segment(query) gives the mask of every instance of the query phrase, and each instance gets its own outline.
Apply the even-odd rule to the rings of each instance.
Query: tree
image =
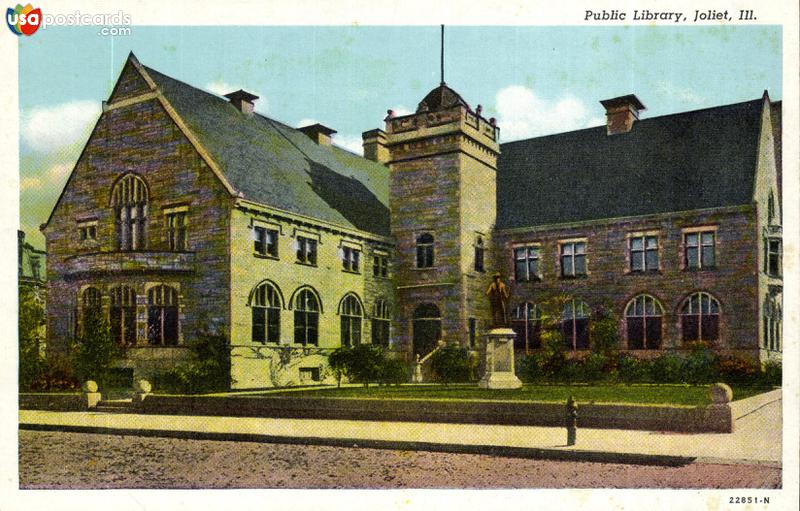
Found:
[[[35,291],[28,288],[20,288],[18,297],[19,303],[18,328],[19,340],[19,384],[21,389],[30,389],[39,378],[43,370],[44,361],[41,354],[40,348],[42,341],[42,330],[45,320],[44,304]]]
[[[87,308],[84,315],[81,334],[74,343],[72,349],[72,359],[75,372],[82,381],[89,380],[104,380],[112,363],[121,353],[119,346],[115,343],[112,337],[108,320],[100,308]]]

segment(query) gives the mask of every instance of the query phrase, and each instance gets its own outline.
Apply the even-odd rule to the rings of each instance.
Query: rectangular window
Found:
[[[477,318],[468,318],[469,338],[469,344],[470,348],[474,348],[476,344],[477,328]]]
[[[92,240],[96,240],[96,225],[87,225],[79,227],[80,241]]]
[[[659,269],[658,236],[650,235],[637,235],[629,239],[630,259],[630,270],[633,272],[656,271]]]
[[[390,322],[388,319],[378,318],[373,318],[371,321],[372,330],[371,335],[371,339],[372,345],[387,347],[389,346],[389,336]]]
[[[186,231],[187,227],[187,213],[183,211],[181,212],[174,212],[166,214],[166,223],[168,247],[170,251],[182,251],[187,249],[187,235]]]
[[[297,250],[297,260],[299,263],[317,266],[317,241],[313,239],[299,236],[296,238]]]
[[[691,269],[713,268],[715,265],[715,232],[710,231],[704,232],[693,232],[684,234],[684,259],[685,267]]]
[[[767,250],[767,271],[768,275],[777,277],[781,276],[781,241],[774,239],[768,239],[766,244]]]
[[[378,277],[388,277],[388,256],[382,255],[375,255],[373,259],[373,276]]]
[[[474,248],[474,270],[477,272],[485,272],[485,248],[483,244],[483,240],[480,238]]]
[[[300,382],[317,382],[321,381],[320,372],[320,367],[300,367],[299,372]]]
[[[539,279],[539,268],[540,250],[538,246],[514,247],[515,280],[520,281],[529,281]]]
[[[572,277],[586,274],[586,242],[566,242],[560,244],[561,273],[562,277]]]
[[[358,273],[360,270],[360,251],[356,249],[350,247],[344,246],[342,249],[342,260],[344,272],[345,271]]]
[[[275,229],[269,229],[264,227],[256,226],[254,228],[254,250],[256,254],[278,258],[278,231]]]

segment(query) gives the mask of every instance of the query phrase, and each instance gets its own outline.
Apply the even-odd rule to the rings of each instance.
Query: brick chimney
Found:
[[[364,157],[373,161],[383,164],[388,163],[390,157],[388,149],[386,146],[386,133],[380,129],[375,129],[363,132],[362,134]]]
[[[634,121],[639,120],[639,111],[647,109],[634,94],[627,95],[600,101],[606,110],[607,122],[607,135],[615,135],[622,134],[631,131]]]
[[[228,98],[233,106],[243,113],[248,114],[252,114],[254,110],[254,101],[258,99],[259,97],[240,89],[240,90],[227,94],[224,97]]]
[[[298,128],[298,130],[302,132],[319,145],[323,145],[330,146],[332,142],[332,135],[338,132],[321,124],[317,123],[315,124]]]

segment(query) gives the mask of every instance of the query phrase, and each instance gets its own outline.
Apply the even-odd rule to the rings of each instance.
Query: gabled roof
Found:
[[[502,229],[641,215],[750,204],[754,185],[763,99],[753,101],[636,121],[629,133],[608,136],[604,126],[502,144],[498,162],[497,185],[497,228]]]
[[[388,185],[388,169],[384,166],[334,146],[318,145],[302,132],[257,113],[251,115],[243,114],[228,101],[146,67],[146,71],[166,99],[220,168],[226,180],[244,199],[335,224],[383,236],[389,235]]]

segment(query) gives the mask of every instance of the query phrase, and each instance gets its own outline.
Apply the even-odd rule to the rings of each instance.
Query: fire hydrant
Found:
[[[577,419],[578,415],[577,406],[573,396],[570,396],[567,401],[566,406],[566,417],[567,439],[567,445],[570,446],[575,445],[576,441]]]

